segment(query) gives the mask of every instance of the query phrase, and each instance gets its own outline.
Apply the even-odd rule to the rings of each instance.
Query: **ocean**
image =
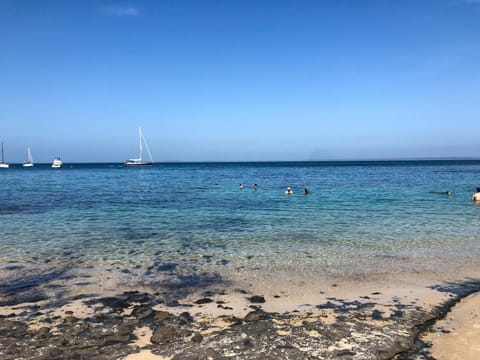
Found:
[[[13,266],[60,265],[82,268],[105,268],[120,264],[125,274],[149,275],[156,271],[170,271],[181,268],[220,272],[241,267],[280,269],[324,269],[328,271],[383,269],[390,271],[435,259],[447,265],[468,258],[480,256],[480,206],[469,199],[480,182],[480,161],[261,162],[257,163],[174,163],[156,164],[150,168],[125,168],[118,164],[64,164],[64,168],[56,170],[45,164],[26,169],[19,165],[0,171],[0,269]],[[293,195],[288,196],[284,193],[287,186],[293,189]],[[310,191],[308,195],[303,194],[304,187]]]

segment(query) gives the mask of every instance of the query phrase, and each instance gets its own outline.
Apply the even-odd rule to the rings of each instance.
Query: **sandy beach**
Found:
[[[435,359],[442,360],[474,360],[480,358],[480,344],[478,340],[480,339],[480,293],[475,293],[463,299],[456,305],[451,310],[443,320],[437,322],[433,328],[435,331],[429,334],[425,337],[425,341],[432,344],[432,354]]]
[[[123,273],[90,272],[88,284],[78,286],[78,272],[74,281],[67,273],[57,277],[50,276],[47,282],[11,296],[2,292],[0,312],[1,357],[6,359],[51,358],[66,358],[79,355],[97,359],[221,359],[281,358],[300,359],[386,359],[395,356],[402,358],[429,356],[438,359],[477,359],[479,348],[475,341],[478,335],[478,294],[466,296],[480,289],[480,282],[471,280],[475,270],[470,268],[471,272],[460,280],[434,281],[436,274],[425,274],[416,277],[411,274],[392,274],[381,281],[375,278],[359,281],[350,277],[329,277],[313,272],[308,275],[289,271],[244,270],[214,283],[190,288],[131,286]],[[21,281],[22,275],[2,271],[3,281],[14,280]],[[48,294],[40,301],[34,299],[41,292]],[[21,302],[29,298],[34,301]]]

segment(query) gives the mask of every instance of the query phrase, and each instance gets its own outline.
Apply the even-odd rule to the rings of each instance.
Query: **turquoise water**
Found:
[[[205,163],[181,164],[157,164],[151,168],[124,168],[117,164],[66,164],[61,170],[52,170],[45,164],[26,170],[18,166],[0,172],[0,268],[12,263],[36,264],[48,261],[56,264],[75,261],[78,267],[104,265],[119,261],[127,269],[149,269],[154,264],[196,264],[200,267],[219,266],[235,266],[246,263],[320,267],[349,267],[371,258],[370,264],[390,258],[412,259],[420,256],[446,259],[480,255],[480,207],[470,200],[471,195],[480,184],[480,161],[412,161],[407,162]],[[295,193],[291,197],[283,194],[288,185]],[[311,192],[306,197],[302,192],[304,186]],[[452,191],[452,196],[436,193],[447,191]],[[244,183],[246,188],[239,190],[239,183]],[[258,184],[258,190],[251,188],[254,183]]]

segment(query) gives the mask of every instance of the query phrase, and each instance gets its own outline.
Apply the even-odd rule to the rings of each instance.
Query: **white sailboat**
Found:
[[[30,148],[28,146],[27,151],[27,160],[23,163],[23,167],[32,167],[34,166],[33,159],[32,157]]]
[[[1,146],[2,160],[0,164],[0,168],[9,168],[9,164],[4,162],[4,150],[3,143],[2,141]]]
[[[153,165],[153,161],[149,148],[142,131],[141,127],[139,127],[139,158],[135,159],[129,159],[124,162],[123,165],[127,167],[140,166],[151,166]],[[145,161],[143,158],[143,142],[145,145],[145,147],[149,156],[150,161]]]

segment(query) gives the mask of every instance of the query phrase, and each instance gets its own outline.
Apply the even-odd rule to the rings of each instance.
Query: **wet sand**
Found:
[[[437,322],[433,328],[434,332],[425,337],[425,341],[432,344],[432,354],[435,359],[442,360],[475,360],[480,359],[480,293],[475,293],[463,299],[456,305],[452,309],[443,320]]]

